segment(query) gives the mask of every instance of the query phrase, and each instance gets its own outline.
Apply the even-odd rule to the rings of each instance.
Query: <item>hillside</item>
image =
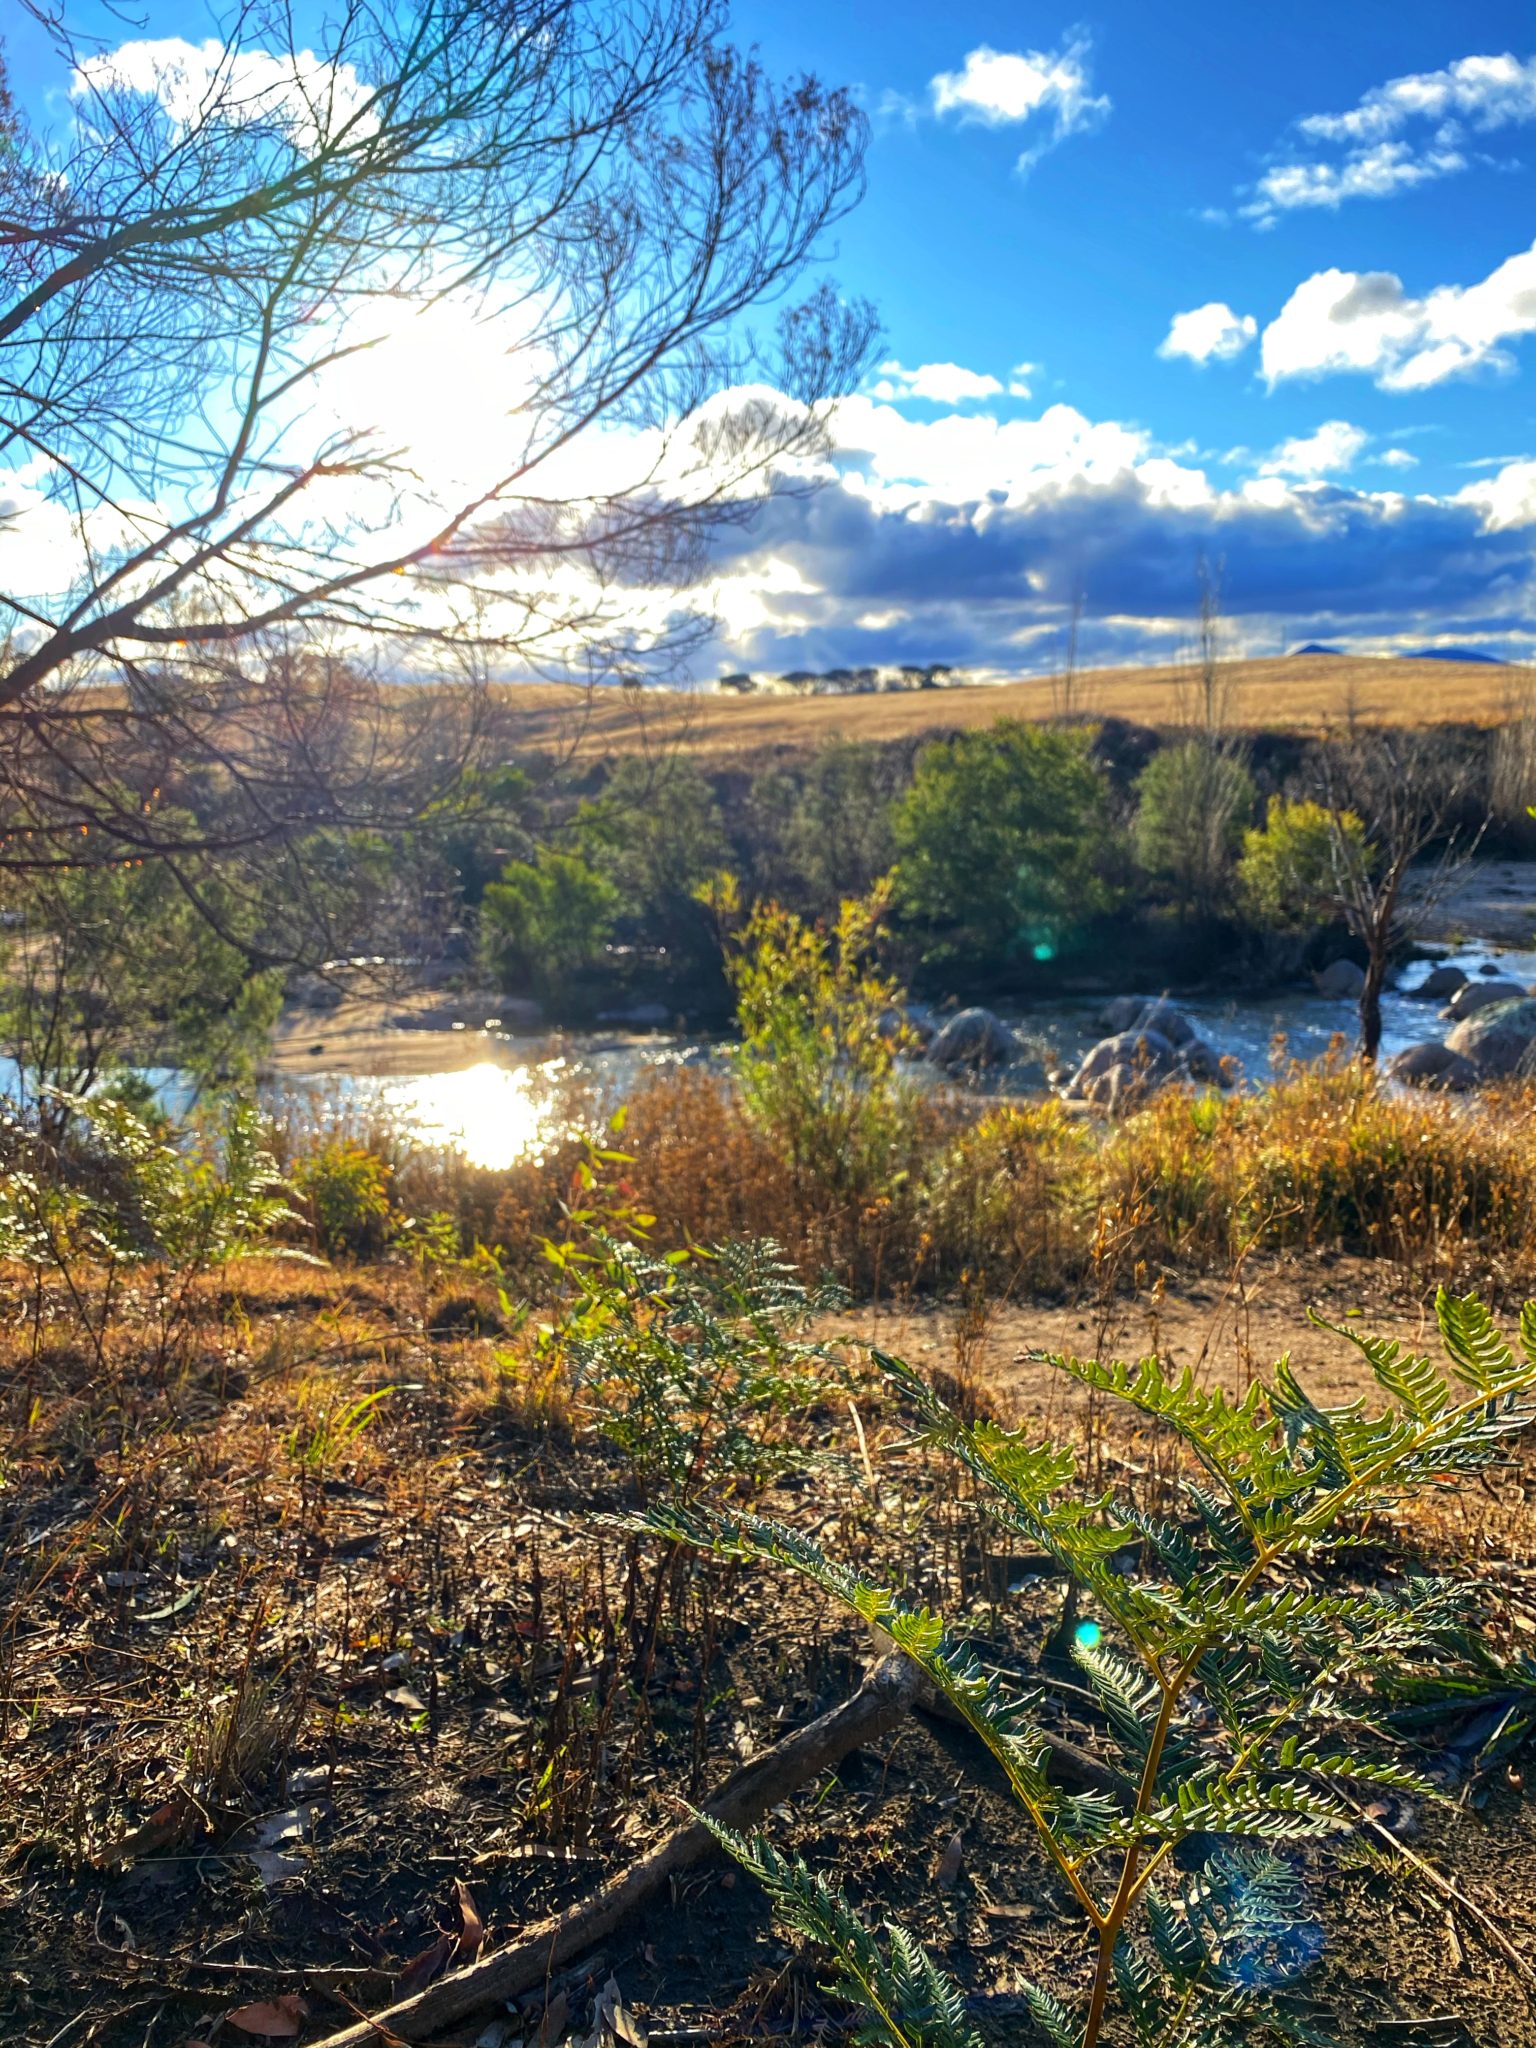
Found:
[[[794,699],[656,691],[638,699],[618,692],[585,693],[546,685],[508,686],[502,694],[503,714],[515,712],[522,744],[569,745],[577,739],[627,749],[660,732],[703,753],[730,754],[812,747],[833,736],[890,740],[990,723],[1000,717],[1046,718],[1056,709],[1052,678],[1040,677],[1007,684],[879,695]],[[1519,701],[1523,672],[1485,662],[1293,655],[1231,662],[1229,668],[1232,721],[1244,728],[1318,729],[1353,718],[1370,723],[1498,723],[1508,717]],[[1087,714],[1114,715],[1153,725],[1177,724],[1188,717],[1192,694],[1189,669],[1170,666],[1087,670],[1076,679],[1075,706]]]

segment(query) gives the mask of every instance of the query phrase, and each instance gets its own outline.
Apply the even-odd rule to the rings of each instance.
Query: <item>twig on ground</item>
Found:
[[[316,2043],[313,2048],[383,2048],[391,2042],[420,2042],[466,2016],[510,2000],[542,1983],[550,1972],[608,1935],[623,1919],[663,1891],[671,1877],[715,1848],[714,1838],[699,1821],[692,1821],[624,1869],[576,1908],[537,1924],[504,1949],[443,1977],[423,1991]],[[895,1726],[914,1705],[918,1689],[916,1666],[897,1654],[881,1661],[846,1702],[766,1750],[736,1773],[702,1811],[731,1828],[750,1824],[784,1796]]]
[[[1462,1909],[1526,1985],[1536,1985],[1536,1969],[1513,1945],[1484,1910],[1431,1863],[1417,1854],[1346,1789],[1335,1785],[1333,1789],[1343,1791],[1344,1798],[1360,1816],[1364,1824],[1382,1844],[1401,1857],[1443,1897]]]

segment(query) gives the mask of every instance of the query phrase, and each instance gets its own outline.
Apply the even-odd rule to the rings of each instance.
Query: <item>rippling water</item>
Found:
[[[501,1040],[500,1055],[458,1072],[367,1081],[344,1075],[314,1075],[303,1084],[334,1104],[376,1102],[425,1141],[455,1145],[475,1164],[496,1169],[538,1151],[559,1124],[561,1082],[589,1077],[617,1104],[649,1069],[720,1059],[724,1048],[662,1035],[641,1042],[575,1034],[552,1053],[548,1041]],[[1267,1077],[1275,1041],[1282,1039],[1288,1057],[1308,1059],[1323,1055],[1338,1035],[1352,1042],[1358,1022],[1353,1004],[1301,989],[1253,997],[1193,998],[1179,1004],[1219,1054],[1237,1059],[1250,1086]],[[1020,1033],[1069,1063],[1102,1035],[1097,1020],[1104,998],[1049,1003],[1006,1013]],[[1430,963],[1416,963],[1383,999],[1383,1057],[1448,1030],[1435,1005],[1413,1000],[1409,992]],[[1536,983],[1536,952],[1503,952],[1474,945],[1447,957],[1472,975],[1485,965],[1522,984]]]

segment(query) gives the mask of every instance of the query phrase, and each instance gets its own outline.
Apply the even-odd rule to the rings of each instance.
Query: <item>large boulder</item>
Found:
[[[1067,1096],[1092,1100],[1091,1087],[1117,1067],[1141,1073],[1145,1080],[1162,1080],[1170,1077],[1178,1066],[1177,1052],[1171,1042],[1157,1032],[1125,1031],[1100,1040],[1087,1052],[1065,1090]]]
[[[1129,1032],[1155,1032],[1177,1047],[1193,1042],[1197,1036],[1196,1029],[1189,1019],[1165,997],[1123,996],[1114,999],[1103,1007],[1099,1021],[1108,1034],[1117,1036]]]
[[[1468,981],[1453,995],[1444,1014],[1459,1021],[1487,1009],[1524,998],[1527,992],[1522,985],[1506,979]]]
[[[1401,992],[1414,1000],[1443,1000],[1455,997],[1468,983],[1469,977],[1461,968],[1447,963],[1443,963],[1432,967],[1420,983]]]
[[[1450,1050],[1468,1059],[1481,1080],[1506,1078],[1526,1069],[1531,1063],[1532,1048],[1536,1045],[1536,1000],[1524,996],[1479,1009],[1456,1024],[1445,1042]]]
[[[1353,1001],[1359,998],[1365,986],[1365,972],[1352,960],[1341,958],[1335,960],[1313,977],[1320,993],[1326,997]]]
[[[1477,1068],[1469,1058],[1438,1041],[1424,1041],[1407,1048],[1392,1059],[1387,1070],[1392,1078],[1412,1086],[1460,1093],[1475,1086],[1479,1077]]]
[[[945,1023],[927,1047],[926,1058],[935,1065],[948,1069],[975,1069],[1008,1064],[1018,1055],[1019,1045],[1012,1031],[992,1011],[979,1007],[972,1007],[959,1012]]]

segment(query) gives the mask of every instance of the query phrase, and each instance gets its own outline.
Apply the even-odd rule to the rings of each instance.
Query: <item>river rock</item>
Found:
[[[1335,960],[1313,977],[1320,993],[1326,997],[1351,1000],[1357,1000],[1365,987],[1365,974],[1358,964],[1346,958]]]
[[[985,1008],[973,1007],[961,1011],[947,1021],[927,1046],[926,1057],[932,1064],[948,1069],[988,1067],[1007,1064],[1015,1058],[1019,1049],[1015,1036],[1002,1020]]]
[[[1523,999],[1528,993],[1522,985],[1506,979],[1467,981],[1451,999],[1444,1014],[1452,1019],[1459,1021],[1488,1008]]]
[[[1206,1041],[1194,1037],[1190,1042],[1178,1048],[1180,1069],[1194,1082],[1226,1087],[1228,1078],[1219,1056]]]
[[[1390,1062],[1388,1070],[1392,1078],[1416,1087],[1437,1089],[1449,1092],[1464,1092],[1477,1084],[1478,1070],[1469,1058],[1438,1041],[1424,1041],[1405,1049]]]
[[[1446,1039],[1447,1048],[1469,1060],[1481,1080],[1507,1078],[1527,1067],[1536,1037],[1536,1000],[1522,996],[1479,1009],[1458,1023]]]
[[[1177,1047],[1193,1042],[1197,1036],[1195,1028],[1188,1018],[1165,997],[1126,996],[1112,999],[1101,1011],[1099,1021],[1108,1034],[1117,1036],[1129,1032],[1153,1031]]]
[[[1103,1039],[1089,1049],[1066,1088],[1067,1097],[1101,1103],[1110,1086],[1106,1078],[1118,1068],[1138,1077],[1143,1091],[1173,1076],[1179,1062],[1173,1044],[1158,1032],[1125,1031]],[[1127,1088],[1123,1077],[1115,1092],[1122,1096]]]
[[[1469,976],[1459,967],[1443,963],[1433,967],[1419,984],[1403,993],[1415,1000],[1441,1000],[1454,997],[1469,982]]]

